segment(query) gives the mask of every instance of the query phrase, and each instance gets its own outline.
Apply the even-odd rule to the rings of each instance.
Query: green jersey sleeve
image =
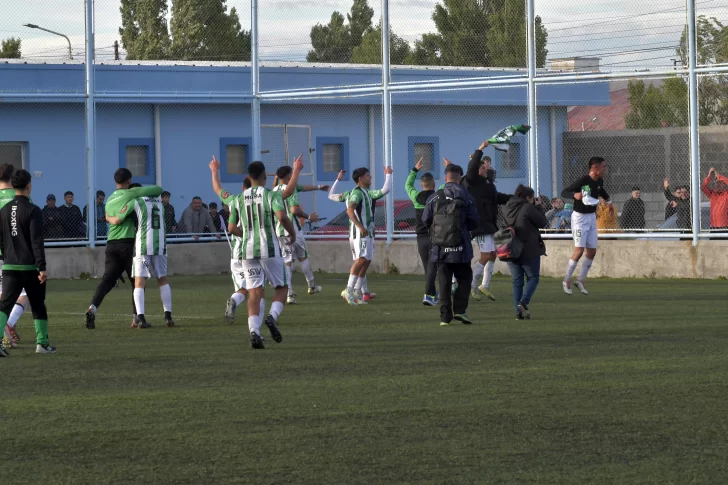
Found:
[[[285,211],[285,206],[280,192],[272,192],[271,203],[271,208],[274,213],[280,211]]]
[[[415,189],[414,185],[418,172],[414,170],[411,170],[405,183],[405,186],[408,196],[413,203],[417,204],[416,198],[419,193],[420,192]]]
[[[300,205],[299,198],[299,194],[297,189],[287,200],[289,207],[299,206]]]
[[[363,196],[360,190],[356,190],[349,192],[346,200],[348,205],[360,204],[363,200]]]
[[[130,197],[135,199],[139,197],[156,197],[160,196],[163,191],[161,187],[154,185],[153,186],[143,187],[136,187],[128,190]]]
[[[222,203],[226,205],[230,206],[236,196],[225,190],[222,190],[218,195]]]
[[[383,190],[369,190],[368,193],[372,200],[378,200],[384,197],[386,195],[381,191]]]
[[[304,191],[304,185],[298,184],[296,186],[296,191],[299,192]]]
[[[238,215],[237,206],[235,205],[230,205],[230,214],[228,220],[230,224],[236,225],[238,221]]]
[[[118,217],[120,218],[122,222],[132,213],[136,211],[137,199],[133,199],[123,206],[119,211]]]

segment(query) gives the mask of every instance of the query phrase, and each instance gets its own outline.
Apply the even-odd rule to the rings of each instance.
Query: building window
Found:
[[[220,161],[221,165],[220,176],[221,182],[226,183],[241,183],[247,172],[247,168],[250,161],[250,152],[251,138],[232,137],[220,138]]]
[[[508,152],[496,151],[496,155],[497,169],[501,177],[515,178],[525,176],[526,173],[525,166],[524,154],[520,143],[515,143],[511,142]]]
[[[155,147],[153,138],[139,138],[135,139],[130,138],[119,140],[119,145],[120,155],[119,166],[131,170],[133,181],[142,184],[152,184],[156,183],[155,156]]]
[[[333,181],[337,178],[339,171],[344,170],[349,171],[349,137],[317,137],[316,142],[317,164],[317,175],[316,177],[318,181]],[[347,173],[346,178],[350,175]]]
[[[26,156],[26,152],[27,142],[0,142],[0,160],[4,163],[8,163],[12,165],[17,169],[27,169]]]
[[[432,174],[435,179],[440,179],[439,148],[439,137],[408,137],[408,166],[411,170],[421,157],[423,160],[423,167],[418,174],[418,179],[423,174],[428,172]]]

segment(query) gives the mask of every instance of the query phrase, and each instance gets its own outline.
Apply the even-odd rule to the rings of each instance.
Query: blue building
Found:
[[[129,167],[141,183],[158,183],[170,191],[178,216],[196,194],[208,201],[217,200],[210,187],[208,163],[214,153],[223,163],[223,180],[228,190],[238,191],[246,163],[256,158],[251,152],[250,73],[248,64],[200,66],[181,63],[168,64],[129,62],[96,66],[97,105],[95,187],[108,193],[114,189],[113,172],[120,167]],[[76,192],[78,206],[86,204],[86,172],[83,63],[52,65],[14,62],[0,64],[0,154],[34,173],[34,195],[39,202],[49,193]],[[259,157],[269,168],[269,173],[303,153],[306,166],[302,184],[326,184],[332,182],[341,168],[350,171],[361,166],[371,167],[377,188],[382,182],[382,95],[366,94],[261,102],[262,152]],[[396,199],[406,199],[403,183],[416,158],[425,157],[428,170],[441,180],[443,175],[442,156],[465,166],[472,150],[505,125],[527,122],[527,91],[524,79],[514,79],[514,85],[443,91],[392,93],[392,144]],[[560,160],[553,161],[552,153],[562,155],[562,135],[567,129],[567,106],[610,104],[608,83],[575,84],[545,85],[538,86],[538,171],[541,193],[548,195],[561,187]],[[381,70],[375,66],[289,64],[261,66],[261,90],[274,91],[350,85],[375,85],[381,83]],[[485,152],[492,156],[500,190],[507,193],[528,179],[528,137],[519,136],[508,153]],[[455,68],[392,67],[392,83],[523,75],[518,72]],[[330,217],[343,210],[319,192],[302,197],[303,208]]]

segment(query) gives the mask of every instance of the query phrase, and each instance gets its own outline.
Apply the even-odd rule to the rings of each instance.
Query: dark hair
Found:
[[[492,162],[492,160],[490,156],[485,155],[481,158],[481,162],[483,162],[484,163],[485,161]]]
[[[12,177],[11,182],[13,188],[18,189],[25,189],[31,182],[31,174],[25,170],[22,169],[15,171]]]
[[[365,167],[361,167],[354,170],[352,174],[352,178],[355,183],[358,183],[360,177],[361,177],[369,173],[370,171],[369,169]]]
[[[74,193],[71,191],[66,191],[64,194],[64,198],[69,195],[74,196]]]
[[[11,164],[8,163],[0,165],[0,181],[5,182],[10,182],[12,178],[15,171],[15,167]]]
[[[531,187],[526,186],[522,184],[519,184],[515,190],[514,194],[516,198],[517,197],[521,198],[534,197],[535,192],[534,191]]]
[[[595,165],[601,164],[601,163],[605,162],[605,159],[597,156],[598,157],[592,157],[589,161],[589,168],[591,168]]]
[[[105,197],[106,196],[105,192],[101,190],[97,190],[96,195],[96,197],[103,196]]]
[[[166,191],[164,191],[161,193],[161,197],[171,197],[171,196],[170,192]]]
[[[631,191],[639,191],[641,190],[639,186],[633,186],[631,189]]]
[[[450,164],[446,167],[445,171],[446,175],[448,173],[456,173],[460,176],[462,177],[463,173],[464,173],[462,167],[456,164]]]
[[[216,202],[211,202],[208,207],[211,209],[215,208],[216,210],[217,208],[218,207]]]
[[[252,163],[248,167],[247,172],[251,179],[251,181],[260,179],[261,177],[265,175],[266,171],[265,165],[261,161],[257,161]]]
[[[114,179],[117,184],[122,184],[131,180],[132,176],[131,171],[126,168],[120,168],[115,171],[114,175]]]
[[[139,183],[133,183],[131,184],[130,184],[129,188],[138,188],[143,186]]]
[[[427,172],[422,175],[421,180],[422,183],[427,183],[427,184],[435,182],[434,181],[434,177],[431,172]]]
[[[286,177],[292,173],[292,168],[289,166],[282,166],[278,168],[276,172],[276,176],[280,179],[282,179]]]
[[[250,178],[251,177],[245,177],[245,179],[243,181],[243,188],[246,190],[252,187],[252,182]]]
[[[202,200],[201,197],[197,196],[193,196],[192,200],[194,201],[197,200]]]

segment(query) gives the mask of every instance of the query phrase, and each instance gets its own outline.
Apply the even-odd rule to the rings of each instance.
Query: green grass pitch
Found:
[[[304,294],[304,281],[296,274],[300,304],[286,307],[280,322],[284,343],[275,344],[264,327],[265,351],[250,349],[245,310],[231,327],[221,321],[225,302],[233,288],[229,276],[171,277],[177,327],[170,330],[161,324],[161,306],[155,284],[147,292],[148,330],[129,329],[130,291],[115,289],[101,307],[94,332],[84,329],[83,315],[96,281],[49,281],[50,340],[60,351],[54,356],[34,355],[32,323],[26,314],[18,325],[22,345],[0,362],[0,475],[2,483],[129,484],[515,483],[596,484],[657,483],[725,483],[728,474],[728,291],[725,282],[684,280],[590,280],[591,295],[564,296],[559,280],[543,280],[532,303],[533,320],[514,321],[508,278],[496,277],[493,288],[498,302],[471,302],[469,313],[476,324],[439,327],[439,310],[422,306],[421,277],[370,275],[370,289],[379,295],[369,306],[348,307],[338,295],[345,282],[342,275],[316,275],[325,293],[311,297]]]

